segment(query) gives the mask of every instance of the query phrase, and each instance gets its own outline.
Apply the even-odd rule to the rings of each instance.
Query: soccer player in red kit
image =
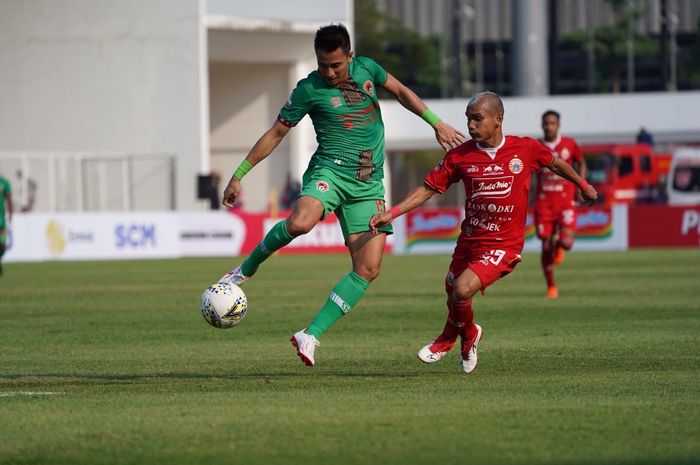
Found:
[[[547,283],[547,297],[555,300],[558,296],[558,289],[555,284],[553,274],[554,265],[560,265],[563,260],[564,250],[570,250],[573,246],[576,224],[576,203],[577,187],[549,170],[542,169],[537,172],[537,185],[535,209],[535,220],[537,235],[542,242],[541,263]],[[574,139],[559,135],[560,115],[556,111],[548,110],[542,116],[543,139],[539,141],[550,150],[554,157],[562,160],[576,169],[581,177],[585,179],[586,173],[586,166],[580,149]]]
[[[457,336],[461,337],[461,370],[469,374],[476,368],[478,344],[482,336],[482,328],[473,322],[472,298],[480,289],[483,293],[488,286],[510,273],[521,260],[523,246],[531,172],[546,167],[581,187],[583,198],[594,202],[598,194],[563,160],[554,157],[550,150],[534,139],[502,135],[504,112],[502,101],[496,93],[484,92],[470,98],[466,112],[469,133],[472,139],[449,151],[435,169],[427,175],[422,186],[416,188],[388,212],[373,215],[369,223],[373,231],[391,222],[394,218],[423,204],[435,194],[444,192],[451,184],[462,182],[466,192],[465,217],[445,282],[447,296],[448,316],[442,333],[432,342],[418,352],[418,358],[425,363],[434,363],[443,358],[456,342]]]

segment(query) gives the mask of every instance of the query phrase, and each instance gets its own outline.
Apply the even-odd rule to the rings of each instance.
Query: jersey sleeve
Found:
[[[290,95],[287,101],[280,111],[278,117],[279,121],[289,127],[295,127],[301,120],[311,109],[311,100],[305,87],[302,80],[300,81]]]
[[[440,163],[425,177],[424,182],[428,187],[441,193],[445,192],[449,187],[450,185],[459,181],[459,174],[450,151],[449,151]]]
[[[531,138],[527,138],[530,145],[530,170],[535,171],[550,166],[554,161],[554,154],[543,144],[536,140]]]
[[[386,83],[387,77],[387,73],[385,69],[376,62],[370,58],[366,57],[356,57],[360,64],[368,71],[371,76],[375,86],[382,86]]]

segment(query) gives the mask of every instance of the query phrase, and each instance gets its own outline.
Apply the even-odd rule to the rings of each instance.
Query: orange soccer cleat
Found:
[[[549,299],[557,299],[558,297],[558,289],[556,286],[552,285],[547,288],[546,297]]]
[[[555,251],[555,255],[553,261],[554,265],[560,265],[563,263],[564,259],[564,248],[562,247],[557,247]]]

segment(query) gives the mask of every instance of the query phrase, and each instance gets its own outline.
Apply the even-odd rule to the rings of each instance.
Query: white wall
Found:
[[[26,1],[0,0],[0,151],[100,151],[142,153],[171,153],[177,156],[176,206],[182,210],[200,205],[195,199],[195,177],[200,168],[200,156],[203,147],[200,128],[206,109],[202,108],[200,66],[200,4],[198,0],[38,0]],[[152,195],[166,195],[157,189]]]
[[[261,64],[220,62],[209,64],[210,85],[211,163],[212,169],[220,172],[222,176],[221,190],[237,167],[260,136],[272,126],[289,93],[287,76],[289,66],[281,64]],[[274,187],[278,191],[283,187],[286,173],[289,168],[289,138],[285,138],[275,151],[246,176],[243,183],[243,206],[246,210],[259,211],[266,210],[269,190]]]
[[[700,91],[687,92],[533,97],[507,97],[503,99],[505,110],[504,133],[513,135],[541,137],[540,121],[542,113],[550,108],[561,113],[561,133],[575,138],[581,143],[633,142],[638,131],[642,125],[653,134],[656,142],[700,142],[700,120],[697,115],[700,107]],[[433,132],[421,119],[410,114],[396,102],[388,100],[381,103],[386,129],[386,150],[417,150],[437,148]],[[446,100],[427,100],[427,104],[446,121],[466,133],[466,119],[465,114],[467,98]]]

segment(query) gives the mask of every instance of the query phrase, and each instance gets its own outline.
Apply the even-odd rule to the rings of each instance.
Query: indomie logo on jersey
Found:
[[[504,176],[497,178],[476,178],[472,179],[472,198],[484,197],[501,198],[507,197],[510,193],[512,188],[514,177],[512,176]]]

